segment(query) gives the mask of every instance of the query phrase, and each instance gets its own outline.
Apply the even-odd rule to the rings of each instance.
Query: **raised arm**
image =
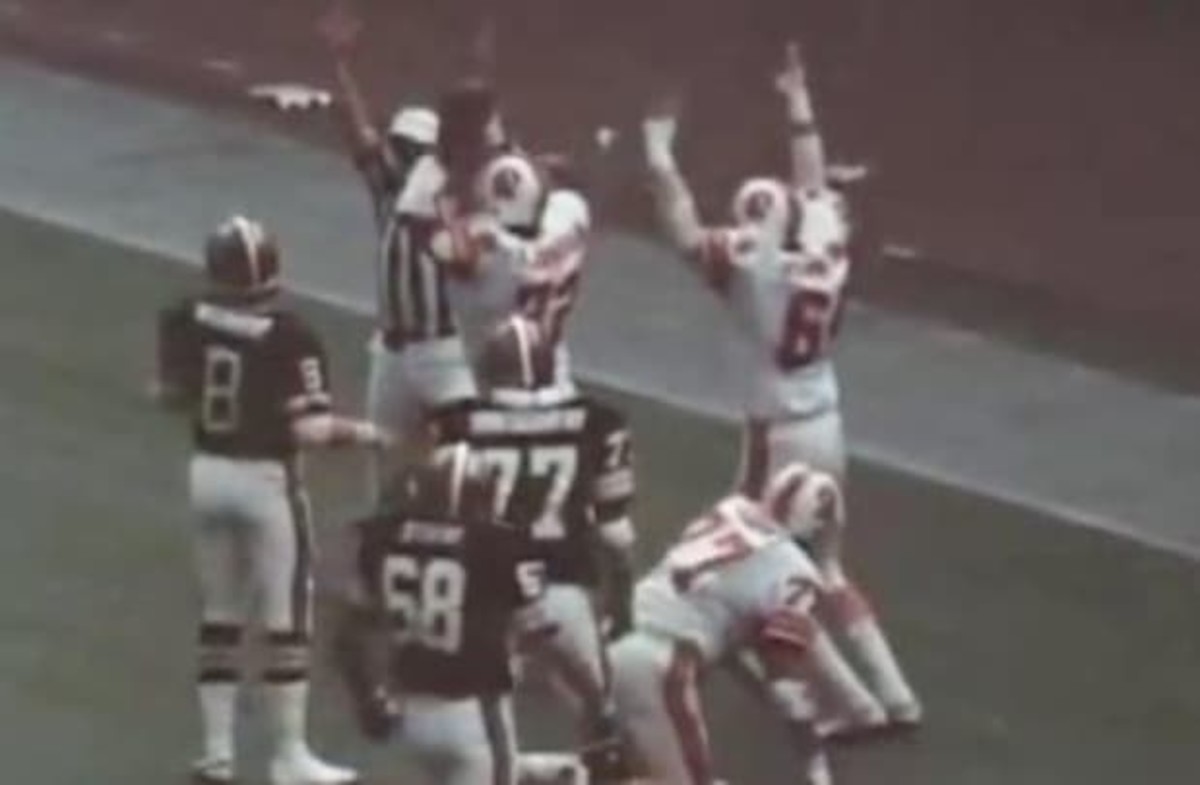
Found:
[[[705,233],[690,190],[675,160],[673,146],[678,124],[676,114],[669,106],[664,105],[655,109],[643,122],[643,137],[653,196],[660,221],[671,240],[679,250],[688,255],[699,252],[705,240]]]
[[[358,42],[362,27],[362,21],[355,16],[344,2],[335,2],[318,23],[318,31],[333,58],[336,79],[341,93],[340,111],[349,140],[356,154],[362,151],[377,148],[382,140],[361,87],[350,63],[350,58]]]
[[[814,111],[798,44],[791,42],[786,49],[785,67],[776,78],[776,87],[784,97],[789,131],[789,150],[792,170],[791,175],[792,185],[803,190],[825,187],[827,178],[826,160],[823,142],[815,122]]]

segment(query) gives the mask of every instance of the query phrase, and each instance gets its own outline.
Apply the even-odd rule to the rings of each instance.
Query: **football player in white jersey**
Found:
[[[794,183],[768,178],[750,178],[738,190],[732,203],[733,225],[717,227],[703,227],[672,150],[678,120],[670,110],[656,112],[644,122],[644,142],[659,212],[674,242],[732,311],[755,364],[745,373],[743,452],[738,486],[745,492],[757,494],[772,471],[799,459],[844,480],[846,460],[839,406],[839,390],[829,350],[840,325],[849,270],[840,235],[844,230],[832,193],[813,184],[825,176],[823,151],[815,129],[799,63],[793,58],[780,83],[792,108]]]
[[[516,311],[534,321],[555,345],[556,383],[572,385],[570,360],[563,336],[565,324],[577,297],[591,221],[588,202],[577,189],[556,186],[542,166],[523,153],[513,152],[493,158],[483,169],[474,186],[478,210],[448,224],[434,239],[434,252],[451,272],[450,294],[470,355],[477,356],[485,336],[494,326]]]
[[[675,241],[732,310],[749,345],[754,363],[746,396],[740,490],[754,497],[762,496],[767,479],[795,461],[831,475],[839,491],[845,481],[846,462],[836,379],[828,347],[837,333],[849,270],[845,250],[847,229],[840,197],[825,185],[825,163],[797,50],[789,47],[788,64],[777,84],[787,99],[792,131],[793,182],[764,178],[746,180],[733,202],[733,227],[704,228],[671,150],[677,122],[672,112],[659,112],[646,120],[644,129],[647,155],[663,220]],[[894,721],[909,724],[919,721],[921,710],[901,674],[861,592],[848,585],[836,591],[828,604],[831,620],[868,666]]]
[[[817,709],[813,686],[840,692],[840,657],[811,613],[823,583],[817,567],[784,529],[758,504],[739,494],[722,500],[688,527],[636,587],[634,601],[634,629],[609,649],[619,719],[651,779],[673,785],[708,785],[714,781],[705,724],[697,690],[700,674],[738,650],[753,649],[762,661],[769,696],[779,713],[786,718],[796,750],[803,758],[803,783],[825,785],[831,782],[829,767],[815,724]],[[877,720],[878,705],[869,700],[857,708],[864,723]]]

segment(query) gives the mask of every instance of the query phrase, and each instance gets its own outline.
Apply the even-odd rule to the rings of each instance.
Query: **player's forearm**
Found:
[[[334,627],[332,646],[337,671],[352,699],[361,729],[369,738],[382,739],[388,735],[399,713],[388,686],[386,647],[379,644],[375,612],[350,602],[345,602],[339,610]]]
[[[335,74],[343,99],[341,103],[343,124],[349,143],[357,155],[375,149],[381,142],[380,135],[374,123],[370,109],[362,90],[347,60],[342,57],[335,59]]]
[[[823,141],[817,127],[810,93],[807,88],[799,88],[791,91],[785,98],[793,186],[802,189],[822,187],[826,180],[826,161]]]
[[[302,417],[293,422],[292,428],[293,434],[301,447],[310,448],[356,446],[367,447],[383,447],[387,441],[387,434],[372,422],[327,413]]]
[[[660,222],[675,246],[684,253],[691,253],[701,244],[703,236],[703,228],[691,193],[681,173],[675,167],[665,168],[651,167],[651,173],[653,194]]]

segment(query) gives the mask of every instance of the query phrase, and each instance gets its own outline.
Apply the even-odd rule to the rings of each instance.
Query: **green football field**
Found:
[[[0,494],[4,512],[0,539],[0,750],[4,781],[43,785],[177,783],[197,741],[190,682],[194,607],[183,478],[187,444],[181,424],[154,410],[144,398],[156,306],[193,284],[190,272],[135,251],[0,214]],[[1123,785],[1141,781],[1192,782],[1200,775],[1200,572],[1190,563],[1002,505],[858,464],[853,468],[851,564],[871,593],[927,706],[929,724],[918,737],[837,751],[838,781],[855,785],[915,783],[938,785]],[[735,431],[656,404],[602,392],[629,410],[637,432],[641,493],[637,512],[643,561],[691,514],[727,487],[736,451]],[[770,715],[715,677],[707,706],[721,771],[736,785],[788,783],[790,759]],[[400,750],[370,748],[355,738],[336,690],[323,678],[313,707],[316,746],[343,761],[363,763],[373,783],[408,782]],[[366,330],[363,320],[304,302],[331,347],[343,406],[358,407]],[[324,537],[358,509],[361,464],[351,455],[315,459],[308,465]],[[563,739],[561,714],[536,699],[522,717],[528,747]],[[261,745],[251,699],[246,730],[251,739],[248,782],[261,781]]]

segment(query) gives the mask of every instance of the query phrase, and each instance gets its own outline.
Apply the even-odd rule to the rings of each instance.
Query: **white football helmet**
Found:
[[[477,182],[477,195],[485,209],[496,217],[506,228],[536,228],[540,221],[548,193],[546,182],[534,164],[525,156],[511,153],[496,157],[485,166]]]
[[[763,506],[772,518],[787,529],[794,537],[807,540],[823,529],[842,526],[845,517],[844,500],[839,484],[833,476],[797,462],[788,465],[776,472],[768,482],[760,500]]]
[[[388,128],[388,135],[394,138],[407,140],[422,146],[430,148],[436,143],[439,129],[439,118],[433,110],[420,106],[405,106],[400,108],[394,113]]]
[[[781,247],[798,243],[800,239],[801,216],[799,203],[795,194],[786,184],[774,178],[756,177],[745,180],[739,187],[732,202],[732,214],[734,223],[738,226],[756,227],[770,242]]]

